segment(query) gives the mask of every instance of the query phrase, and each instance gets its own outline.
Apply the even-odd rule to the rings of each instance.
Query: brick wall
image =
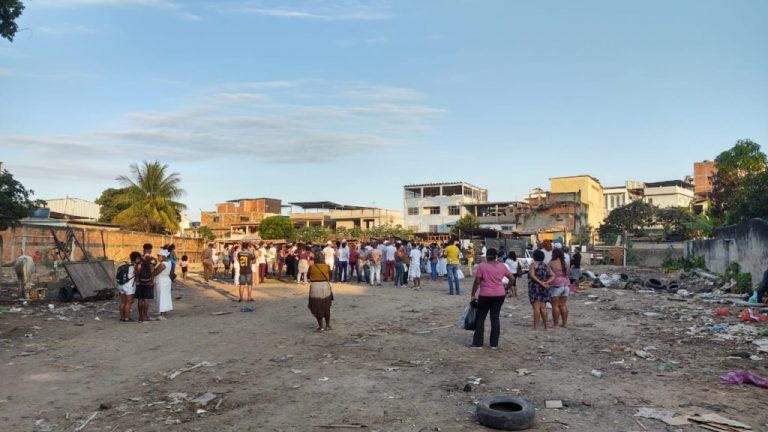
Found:
[[[199,262],[203,246],[201,239],[185,238],[173,236],[125,231],[109,231],[96,228],[77,228],[73,230],[77,238],[89,254],[96,258],[104,257],[104,249],[109,260],[120,261],[127,259],[131,251],[141,251],[144,243],[150,243],[154,246],[156,252],[163,244],[172,243],[176,245],[176,252],[179,257],[186,254],[192,262]],[[1,241],[0,246],[2,261],[6,263],[11,261],[22,254],[22,248],[26,255],[32,256],[36,251],[40,251],[43,256],[49,256],[55,245],[49,228],[27,226],[10,229],[0,232]],[[67,236],[67,230],[63,228],[54,228],[56,235],[60,241],[65,241]],[[81,259],[83,254],[76,246],[75,251],[75,260]],[[102,234],[105,246],[102,248]]]

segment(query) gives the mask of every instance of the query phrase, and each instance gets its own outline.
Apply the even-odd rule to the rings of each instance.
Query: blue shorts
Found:
[[[240,274],[239,277],[239,284],[242,285],[251,285],[253,284],[253,280],[251,272],[247,274]]]
[[[568,297],[570,292],[570,290],[569,286],[562,286],[560,287],[551,287],[550,290],[550,296],[553,297]]]

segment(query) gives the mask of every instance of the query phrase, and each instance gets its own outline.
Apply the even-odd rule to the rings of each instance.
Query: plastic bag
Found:
[[[739,315],[742,321],[747,322],[759,322],[766,321],[767,318],[759,312],[751,308],[747,308],[742,311]]]
[[[457,269],[457,279],[460,280],[464,279],[465,277],[465,276],[461,269]]]
[[[762,388],[768,389],[768,377],[763,377],[748,371],[736,369],[730,372],[721,377],[723,383],[732,384],[737,384],[750,383]]]
[[[466,330],[474,331],[476,327],[475,320],[476,322],[476,316],[477,306],[476,302],[471,302],[464,310],[460,322],[460,328]]]
[[[727,317],[729,316],[731,311],[729,307],[720,307],[715,310],[715,317]]]

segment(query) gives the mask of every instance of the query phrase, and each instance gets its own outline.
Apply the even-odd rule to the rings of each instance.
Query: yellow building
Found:
[[[604,203],[604,192],[599,180],[589,175],[580,175],[578,176],[556,177],[550,178],[550,189],[553,194],[562,193],[578,193],[582,203],[588,205],[588,211],[586,223],[594,229],[598,228],[605,218],[607,216]]]

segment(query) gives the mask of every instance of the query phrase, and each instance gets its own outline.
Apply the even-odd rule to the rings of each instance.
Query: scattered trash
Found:
[[[469,376],[468,381],[469,384],[478,385],[481,383],[482,379],[483,378],[475,377],[470,377]]]
[[[689,291],[684,289],[679,289],[681,290],[677,290],[676,295],[680,296],[681,297],[687,297],[693,295],[691,294],[694,294]]]
[[[764,377],[748,371],[742,370],[733,370],[721,377],[723,383],[730,384],[737,384],[750,383],[759,387],[768,389],[768,377]]]
[[[600,378],[603,376],[603,372],[599,370],[595,369],[594,368],[591,372],[591,375],[595,377]]]
[[[172,380],[179,376],[180,374],[194,370],[201,367],[211,367],[215,366],[215,363],[208,362],[204,361],[188,367],[175,370],[171,372],[166,375],[169,380]]]
[[[715,317],[726,317],[730,316],[731,311],[729,307],[720,307],[716,309],[715,310]]]
[[[242,305],[240,309],[241,312],[254,312],[255,310],[253,306],[249,305],[245,304],[247,305]]]
[[[294,374],[299,374],[303,373],[303,371],[296,369],[291,369],[290,372]]]
[[[745,322],[762,322],[767,320],[767,318],[759,312],[751,308],[745,308],[739,315],[740,319]]]
[[[749,359],[751,357],[751,353],[747,352],[735,352],[728,354],[727,358],[728,357],[735,358]]]
[[[197,415],[201,415],[206,413],[209,412],[203,409],[197,409],[196,412]]]
[[[669,417],[661,419],[662,421],[668,425],[673,426],[679,426],[688,425],[691,423],[687,420],[689,420],[689,416],[685,415],[681,416],[679,416]]]
[[[675,416],[675,412],[670,410],[659,409],[655,408],[642,407],[638,409],[638,412],[633,416],[652,419],[661,420]]]
[[[348,424],[338,424],[322,425],[316,426],[314,427],[320,428],[331,429],[335,428],[348,429],[359,429],[366,428],[369,426],[362,424],[355,423],[352,423]]]
[[[672,363],[661,363],[657,365],[657,371],[662,372],[674,372],[680,369],[680,366],[676,364]]]
[[[216,316],[227,315],[233,313],[229,311],[220,311],[218,312],[214,312],[210,315]]]
[[[326,382],[330,379],[327,377],[324,377],[317,379],[322,382]]]
[[[716,324],[709,328],[709,332],[712,334],[715,334],[723,332],[729,329],[729,324],[725,323],[718,323],[720,324]]]
[[[466,384],[463,388],[463,391],[466,392],[471,392],[472,390],[472,386],[470,384]]]
[[[705,415],[700,415],[690,416],[689,420],[694,422],[711,426],[711,430],[715,430],[729,432],[743,430],[752,430],[751,426],[732,420],[726,418],[716,414],[707,414]]]
[[[521,369],[517,369],[516,371],[519,377],[520,376],[533,375],[533,374],[530,370],[523,368],[519,368]]]
[[[655,317],[663,315],[661,313],[653,312],[644,312],[643,315],[647,317]]]
[[[768,353],[768,338],[763,338],[765,339],[758,339],[753,341],[753,345],[754,344],[758,346],[758,352],[763,352]]]
[[[558,409],[563,408],[563,404],[562,400],[549,400],[545,401],[545,407],[548,409]]]
[[[189,397],[187,393],[171,393],[166,396],[166,400],[167,400],[169,404],[174,405],[184,402],[188,401]],[[136,402],[140,402],[144,399],[140,398],[130,398],[129,400]]]
[[[209,403],[217,398],[216,394],[209,392],[207,392],[190,401],[195,407],[203,407],[208,405]]]

